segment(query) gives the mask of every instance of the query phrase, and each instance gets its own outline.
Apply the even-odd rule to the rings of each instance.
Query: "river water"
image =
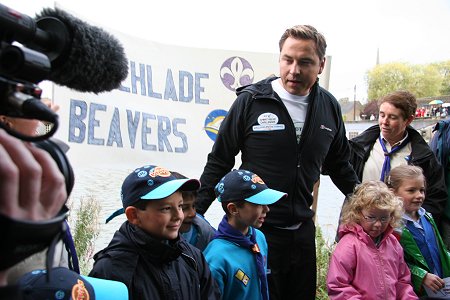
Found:
[[[99,228],[99,234],[95,244],[95,252],[104,248],[110,241],[114,233],[126,219],[124,215],[118,216],[107,224],[103,222],[110,214],[121,207],[120,194],[120,189],[123,179],[129,174],[130,170],[118,169],[105,169],[103,165],[102,169],[90,168],[85,170],[81,169],[75,169],[76,179],[76,183],[69,201],[75,214],[79,205],[80,199],[92,197],[100,204],[101,208],[98,224]],[[338,221],[339,213],[345,196],[336,188],[328,176],[321,176],[320,185],[318,195],[318,203],[316,215],[316,224],[321,227],[325,237],[330,243],[334,238]],[[215,200],[205,215],[206,218],[216,229],[223,215],[223,210],[217,201]],[[347,123],[346,126],[347,135],[351,137],[371,126],[375,122],[365,122],[363,123]]]

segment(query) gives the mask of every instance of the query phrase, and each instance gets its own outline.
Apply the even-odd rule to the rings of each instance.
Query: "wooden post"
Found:
[[[311,208],[315,213],[313,221],[317,226],[317,210],[318,198],[320,182],[320,178],[314,185],[313,190],[313,202]]]

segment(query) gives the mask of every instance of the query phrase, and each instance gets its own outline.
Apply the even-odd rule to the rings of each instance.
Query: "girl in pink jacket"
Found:
[[[339,230],[339,241],[331,257],[327,277],[327,286],[330,299],[362,299],[366,300],[375,299],[402,299],[407,300],[418,299],[411,286],[410,271],[404,260],[403,250],[397,239],[392,234],[393,228],[398,226],[403,212],[402,201],[393,194],[382,181],[368,181],[357,186],[352,196],[343,208]]]

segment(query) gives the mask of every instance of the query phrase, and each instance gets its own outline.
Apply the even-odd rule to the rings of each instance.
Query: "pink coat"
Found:
[[[327,276],[327,286],[330,299],[362,299],[366,300],[375,299],[402,299],[407,300],[418,299],[411,285],[410,272],[408,267],[404,260],[403,250],[397,239],[392,234],[393,229],[389,226],[378,248],[369,235],[365,233],[359,224],[352,225],[344,225],[339,228],[339,232],[340,240],[335,249],[330,260],[329,269]]]

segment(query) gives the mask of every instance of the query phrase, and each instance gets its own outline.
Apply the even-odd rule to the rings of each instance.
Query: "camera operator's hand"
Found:
[[[67,196],[64,177],[58,168],[55,162],[47,152],[25,143],[9,135],[4,131],[0,129],[0,213],[15,219],[22,219],[36,221],[49,219],[55,217],[65,203]]]
[[[67,196],[64,177],[59,170],[55,162],[50,155],[46,152],[11,136],[7,134],[4,130],[0,130],[0,213],[13,219],[37,221],[50,219],[56,216],[66,201]],[[5,285],[6,281],[7,269],[0,271],[0,286]]]

